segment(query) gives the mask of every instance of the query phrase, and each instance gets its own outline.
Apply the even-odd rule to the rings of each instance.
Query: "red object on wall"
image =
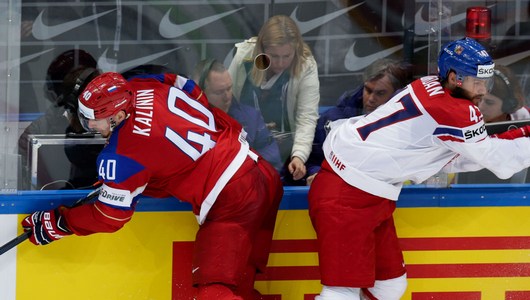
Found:
[[[491,39],[491,12],[489,8],[485,7],[476,6],[467,8],[466,17],[466,36],[471,38],[478,39]]]

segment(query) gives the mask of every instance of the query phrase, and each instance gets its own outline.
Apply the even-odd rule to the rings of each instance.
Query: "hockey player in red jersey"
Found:
[[[528,130],[521,130],[496,138],[488,138],[481,113],[473,103],[485,94],[494,71],[494,63],[482,46],[473,39],[465,38],[446,44],[440,53],[438,61],[439,76],[427,76],[416,80],[397,93],[385,104],[366,116],[357,120],[347,120],[332,126],[323,146],[325,160],[309,191],[309,213],[317,235],[322,288],[317,300],[368,299],[399,300],[407,288],[406,269],[396,233],[392,216],[404,181],[422,182],[442,169],[449,173],[487,168],[501,178],[506,178],[530,165],[530,139],[526,137]]]
[[[27,230],[34,230],[30,240],[35,244],[44,245],[71,234],[80,235],[117,231],[132,218],[139,194],[154,197],[173,197],[190,203],[200,225],[196,238],[192,272],[194,285],[198,287],[198,299],[253,299],[255,271],[264,271],[267,261],[278,208],[283,192],[279,176],[274,168],[250,149],[240,125],[221,110],[209,106],[207,99],[195,83],[178,75],[164,74],[134,78],[128,83],[120,74],[109,72],[99,76],[90,82],[79,98],[79,115],[87,129],[94,130],[108,138],[108,143],[97,158],[97,166],[102,189],[96,202],[72,208],[60,207],[54,210],[34,213],[23,220],[22,225]]]

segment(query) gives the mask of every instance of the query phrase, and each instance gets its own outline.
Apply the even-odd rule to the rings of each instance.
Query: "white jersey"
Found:
[[[410,180],[416,183],[422,182],[444,168],[448,172],[475,171],[482,168],[487,168],[501,178],[507,178],[530,165],[530,138],[521,138],[510,140],[493,139],[487,136],[482,116],[478,108],[468,100],[451,97],[448,90],[442,87],[436,76],[426,76],[415,81],[400,91],[385,104],[361,119],[350,119],[332,128],[323,145],[326,160],[337,174],[349,184],[372,194],[396,201],[404,181]]]

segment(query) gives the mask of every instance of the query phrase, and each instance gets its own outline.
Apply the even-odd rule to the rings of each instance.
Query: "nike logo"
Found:
[[[236,9],[215,15],[207,17],[186,23],[180,24],[176,24],[172,23],[169,17],[172,8],[169,9],[160,22],[159,27],[159,32],[162,37],[170,39],[182,36],[201,27],[218,20],[226,16],[234,13],[244,8],[243,7]]]
[[[42,55],[51,51],[55,48],[51,48],[43,51],[25,56],[20,58],[14,59],[10,61],[10,66],[8,66],[7,61],[4,61],[0,62],[0,69],[6,70],[9,67],[14,67],[19,66],[35,58],[42,56]]]
[[[199,268],[200,267],[195,267],[197,268],[192,269],[192,274],[196,272]]]
[[[231,63],[234,57],[235,51],[235,47],[228,52],[223,61],[223,63],[225,66],[229,66]]]
[[[358,41],[354,41],[352,45],[348,51],[346,55],[344,64],[346,69],[350,71],[356,71],[361,70],[372,64],[375,60],[386,57],[404,48],[402,44],[380,51],[366,56],[360,57],[355,54],[354,48],[357,42]]]
[[[356,40],[354,42],[348,51],[346,55],[344,64],[345,68],[349,71],[358,71],[363,69],[370,65],[378,59],[384,58],[402,49],[403,49],[403,44],[398,45],[369,55],[360,57],[355,54],[354,48],[356,44]],[[414,53],[420,51],[428,47],[428,45],[414,49]]]
[[[365,3],[363,2],[349,7],[321,16],[308,21],[301,21],[296,17],[298,6],[294,9],[290,16],[294,20],[298,26],[302,35],[322,25],[359,6]]]
[[[530,49],[526,51],[520,52],[515,54],[496,59],[494,61],[496,65],[504,65],[508,66],[521,60],[529,56],[530,56]]]
[[[99,58],[97,63],[98,67],[104,72],[114,71],[117,72],[121,72],[137,66],[143,65],[165,55],[175,51],[183,47],[178,47],[176,48],[160,52],[139,58],[117,64],[115,59],[111,58],[107,58],[107,48]]]
[[[438,24],[438,20],[429,21],[424,19],[422,16],[426,5],[422,5],[415,15],[414,28],[416,35],[421,36],[427,35],[436,31]],[[442,22],[442,30],[452,25],[462,21],[466,19],[466,12],[451,16],[449,22]],[[403,14],[402,24],[404,24],[404,16]],[[495,5],[491,5],[487,7],[490,8]]]
[[[32,33],[35,38],[39,40],[45,40],[50,39],[71,30],[87,23],[116,10],[114,9],[104,12],[92,15],[75,20],[56,25],[49,26],[43,23],[42,17],[45,10],[44,8],[35,20],[32,29]]]

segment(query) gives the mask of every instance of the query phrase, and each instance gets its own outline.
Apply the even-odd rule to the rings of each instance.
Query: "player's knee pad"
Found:
[[[395,300],[399,300],[405,292],[407,287],[407,283],[406,274],[396,278],[385,280],[376,280],[374,286],[374,287],[366,289],[370,295],[366,295],[368,299],[374,299]]]
[[[358,288],[339,287],[331,286],[324,286],[319,296],[315,296],[315,300],[360,300],[360,289]]]
[[[243,274],[248,263],[251,249],[248,232],[239,225],[235,224],[219,222],[207,222],[202,225],[197,234],[194,247],[193,264],[193,284],[200,285],[215,283],[221,283],[234,286],[238,284],[241,274]]]

